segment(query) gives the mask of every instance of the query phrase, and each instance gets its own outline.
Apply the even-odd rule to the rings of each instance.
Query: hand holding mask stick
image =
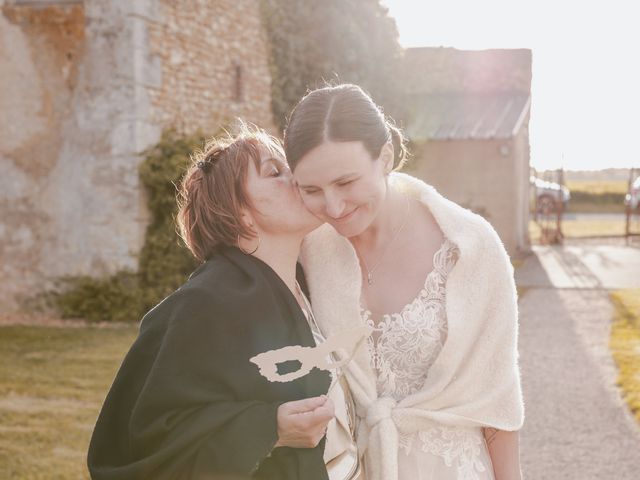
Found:
[[[258,366],[260,374],[272,382],[288,382],[305,376],[314,368],[330,371],[335,368],[337,374],[326,395],[287,403],[280,406],[278,410],[278,441],[276,446],[287,446],[301,448],[313,448],[327,432],[327,425],[334,415],[334,404],[329,396],[334,387],[338,384],[343,373],[341,368],[351,360],[363,342],[372,333],[373,328],[366,325],[360,326],[335,334],[315,347],[289,346],[280,349],[268,351],[252,357],[250,361]],[[294,360],[300,363],[300,368],[296,371],[284,374],[278,373],[277,364]],[[339,350],[350,352],[344,359],[334,361]],[[312,327],[318,328],[314,321]]]

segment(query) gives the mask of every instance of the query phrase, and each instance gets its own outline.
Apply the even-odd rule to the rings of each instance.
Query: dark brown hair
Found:
[[[345,141],[361,141],[366,149],[374,159],[378,158],[384,145],[391,140],[394,148],[394,170],[399,170],[407,159],[404,135],[363,90],[358,86],[350,83],[316,89],[310,92],[302,98],[293,110],[284,133],[284,149],[290,166],[293,171],[302,158],[309,152],[326,141],[340,142]]]
[[[271,155],[285,158],[280,141],[256,127],[242,125],[240,133],[234,136],[230,135],[208,141],[203,150],[197,151],[192,155],[192,163],[182,180],[178,195],[179,210],[176,219],[180,236],[193,255],[200,261],[206,261],[220,245],[236,246],[240,237],[251,239],[256,233],[241,221],[242,208],[256,211],[250,200],[246,187],[247,172],[251,161],[259,169],[261,154],[266,149]]]

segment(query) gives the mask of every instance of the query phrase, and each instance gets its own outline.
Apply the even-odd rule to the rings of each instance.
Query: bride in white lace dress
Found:
[[[309,279],[314,311],[329,333],[341,322],[366,322],[375,330],[348,377],[355,398],[360,426],[358,442],[367,450],[365,467],[367,480],[516,480],[520,478],[518,429],[522,426],[523,410],[517,361],[517,316],[515,287],[504,248],[488,223],[439,196],[430,186],[413,185],[413,195],[403,191],[403,179],[390,172],[404,163],[405,150],[401,132],[389,122],[367,94],[352,84],[314,90],[302,99],[291,114],[285,134],[285,152],[307,209],[334,228],[309,236],[325,240],[307,242],[319,258],[314,269],[311,260],[305,266]],[[362,286],[354,298],[361,315],[351,315],[349,290],[356,284]],[[357,261],[357,282],[349,277],[351,256]],[[373,391],[367,389],[367,376],[375,376]],[[334,236],[349,239],[345,248]],[[392,444],[397,454],[386,451]]]
[[[418,391],[425,382],[429,369],[442,349],[447,337],[447,328],[445,304],[446,296],[445,287],[447,276],[457,260],[458,250],[453,243],[446,239],[433,256],[433,268],[427,276],[423,287],[415,298],[397,313],[381,315],[376,322],[370,310],[362,310],[363,321],[374,328],[374,334],[367,340],[373,366],[378,374],[377,381],[378,395],[391,397],[398,401]],[[435,426],[427,430],[420,431],[415,434],[399,435],[399,479],[449,479],[486,480],[494,478],[493,469],[481,428],[470,428]]]

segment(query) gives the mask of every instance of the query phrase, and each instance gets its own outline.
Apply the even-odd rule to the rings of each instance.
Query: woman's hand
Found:
[[[325,396],[320,396],[284,403],[278,407],[277,414],[278,441],[274,447],[286,446],[296,448],[313,448],[318,445],[325,434],[328,422],[334,417],[334,405],[331,399]]]

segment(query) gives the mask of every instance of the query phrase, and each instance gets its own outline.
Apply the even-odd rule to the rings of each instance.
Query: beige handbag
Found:
[[[335,406],[335,418],[330,421],[327,427],[327,435],[325,446],[324,458],[330,480],[364,480],[363,470],[355,439],[355,407],[347,383],[341,374],[329,394]]]

